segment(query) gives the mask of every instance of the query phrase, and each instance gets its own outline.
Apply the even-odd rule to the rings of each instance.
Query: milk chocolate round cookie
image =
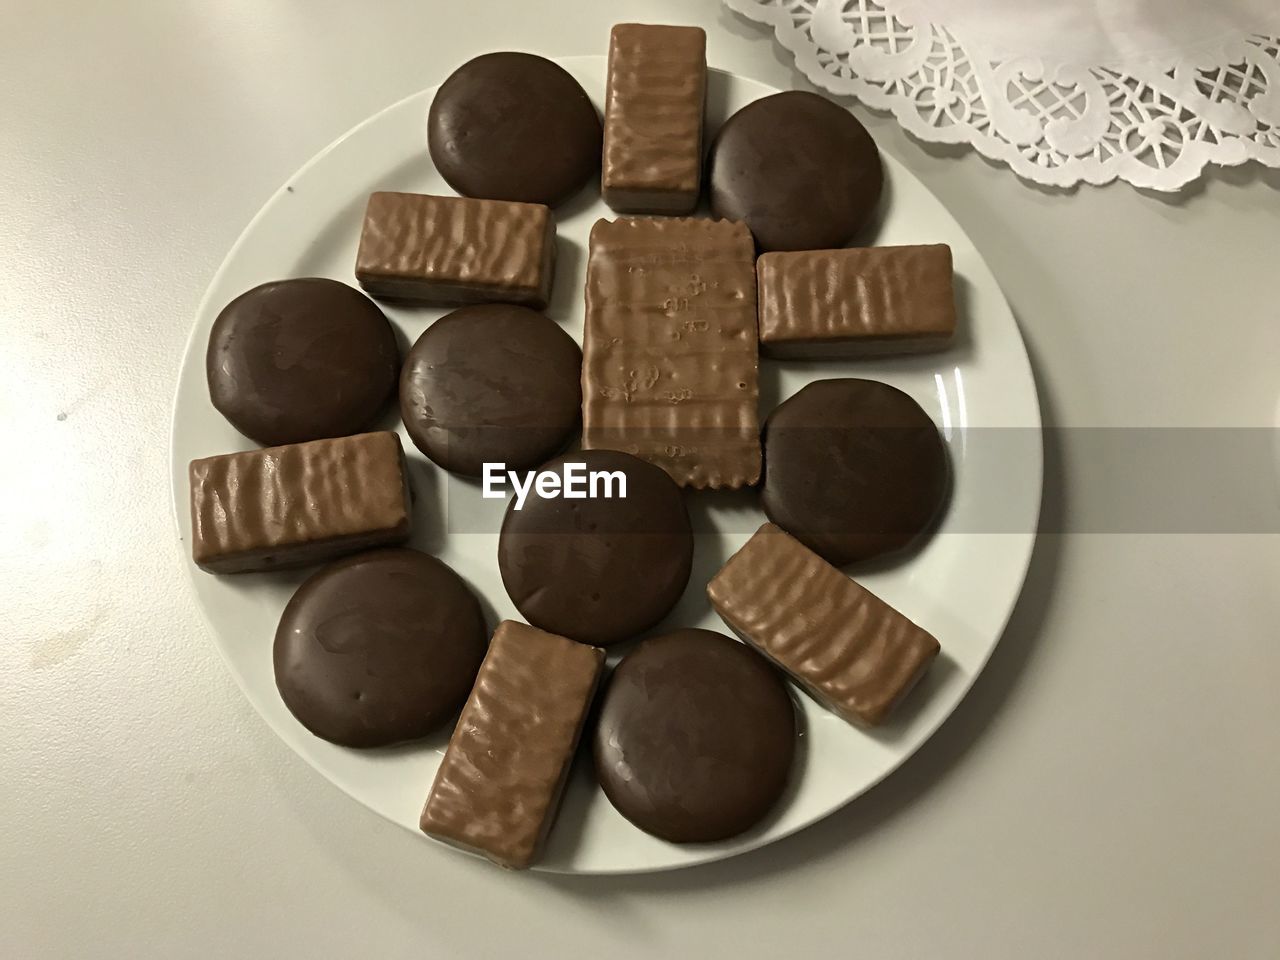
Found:
[[[441,468],[464,475],[481,476],[484,463],[505,463],[508,470],[528,470],[564,449],[579,423],[581,403],[581,352],[575,341],[555,322],[528,308],[507,304],[486,304],[465,307],[448,314],[429,326],[409,352],[400,380],[400,405],[405,426],[415,445]]]
[[[430,107],[428,119],[428,147],[435,166],[447,183],[463,196],[556,205],[569,197],[600,168],[603,132],[598,114],[585,91],[566,70],[546,58],[526,53],[502,52],[482,55],[459,67],[440,87]]]
[[[759,654],[726,636],[706,630],[686,629],[645,641],[622,660],[607,683],[594,735],[593,750],[598,779],[609,800],[628,820],[652,835],[677,843],[708,842],[730,838],[752,827],[772,809],[785,787],[795,751],[796,723],[793,702],[781,677]]]
[[[351,556],[321,569],[301,585],[286,607],[275,637],[274,664],[277,687],[288,709],[313,734],[343,746],[368,748],[417,739],[434,731],[460,707],[470,690],[486,650],[486,630],[477,598],[457,574],[436,558],[410,549],[383,549]]]
[[[712,144],[709,161],[711,211],[721,218],[745,221],[761,250],[827,249],[844,246],[868,222],[878,202],[884,182],[880,155],[869,133],[847,110],[813,93],[792,90],[756,100],[726,120]]]
[[[211,402],[237,430],[261,445],[272,446],[354,434],[367,427],[394,393],[399,364],[397,344],[389,322],[377,306],[357,290],[331,279],[307,278],[270,282],[249,290],[229,303],[214,321],[205,358]]]
[[[503,582],[516,607],[530,624],[583,643],[604,646],[633,636],[657,623],[679,599],[690,576],[693,548],[691,525],[679,488],[663,469],[625,453],[601,449],[568,454],[544,464],[522,503],[519,493],[510,502],[501,530],[498,561]]]
[[[941,510],[948,492],[949,470],[945,446],[931,418],[910,396],[885,383],[859,379],[834,379],[812,382],[776,408],[766,421],[764,432],[765,467],[761,501],[768,518],[836,566],[901,549],[931,525]]]

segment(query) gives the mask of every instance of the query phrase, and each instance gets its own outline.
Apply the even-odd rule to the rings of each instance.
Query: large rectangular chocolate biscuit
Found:
[[[601,190],[606,203],[618,212],[688,214],[696,208],[701,180],[703,124],[707,73],[705,32],[701,28],[621,23],[612,29],[608,65]]]
[[[707,585],[708,598],[727,624],[808,690],[820,703],[850,722],[869,726],[881,723],[921,677],[940,650],[937,639],[770,522],[764,524]]]
[[[555,224],[548,207],[536,204],[387,192],[371,194],[363,224],[355,271],[359,284],[371,295],[437,305],[453,305],[480,302],[510,302],[543,309],[549,300],[555,261]]]
[[[758,351],[755,300],[754,244],[748,228],[739,222],[693,219],[622,218],[616,221],[598,221],[591,232],[586,297],[583,380],[583,447],[626,451],[661,466],[681,485],[699,488],[736,488],[757,483],[761,468],[758,408]]]
[[[217,573],[240,573],[318,563],[357,550],[405,541],[410,533],[411,515],[406,469],[399,438],[392,432],[377,432],[229,454],[191,461],[189,468],[193,559],[202,569]]]
[[[945,244],[766,253],[757,260],[761,349],[766,355],[788,357],[860,356],[923,352],[948,347],[957,329],[951,249]]]
[[[527,868],[537,859],[556,814],[565,783],[604,664],[604,651],[513,621],[503,621],[496,630],[474,686],[453,733],[421,816],[420,829],[434,838],[476,852],[507,868]]]

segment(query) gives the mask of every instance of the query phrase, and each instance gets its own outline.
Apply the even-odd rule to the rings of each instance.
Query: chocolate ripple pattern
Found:
[[[583,381],[584,448],[624,451],[659,465],[681,486],[718,489],[748,486],[758,482],[761,469],[758,405],[758,351],[754,246],[750,233],[742,223],[696,219],[628,218],[597,222],[591,231],[586,296]]]
[[[707,593],[718,613],[740,636],[789,673],[823,705],[851,723],[870,727],[881,723],[923,675],[941,648],[934,637],[773,524],[765,523],[708,584]]]
[[[362,287],[375,296],[446,305],[499,301],[544,308],[549,298],[554,269],[555,225],[548,206],[535,204],[376,191],[370,197],[364,219],[355,272]]]
[[[410,534],[411,512],[403,452],[397,435],[389,432],[376,432],[223,455],[192,461],[189,467],[193,560],[204,569],[218,573],[236,573],[317,563],[359,549],[402,542]]]
[[[476,852],[507,868],[520,869],[535,863],[555,816],[568,774],[604,664],[604,651],[511,620],[499,624],[441,763],[420,820],[421,829],[434,838]]]
[[[766,253],[758,259],[760,346],[765,355],[787,357],[853,356],[922,352],[949,347],[957,327],[951,249],[945,244]]]
[[[706,84],[706,36],[702,28],[621,23],[612,29],[608,65],[602,184],[604,201],[619,212],[692,213],[697,203],[701,182],[703,121]]]

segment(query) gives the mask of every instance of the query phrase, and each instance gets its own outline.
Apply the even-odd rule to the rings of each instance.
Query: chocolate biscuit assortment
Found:
[[[950,249],[942,245],[845,248],[873,220],[884,178],[876,144],[850,113],[812,93],[783,93],[748,104],[715,131],[705,131],[706,37],[698,28],[621,24],[611,34],[604,121],[573,76],[531,54],[495,53],[467,62],[439,88],[429,112],[425,150],[458,197],[376,191],[368,199],[353,276],[372,298],[459,307],[424,330],[401,368],[395,338],[379,307],[350,286],[327,279],[286,279],[251,289],[222,310],[210,336],[207,371],[211,401],[243,435],[270,447],[195,460],[190,466],[193,561],[212,574],[246,573],[331,561],[301,585],[284,611],[273,645],[277,687],[286,706],[312,734],[351,749],[420,740],[459,715],[420,818],[424,833],[516,869],[535,864],[553,823],[579,740],[590,741],[598,782],[613,806],[640,829],[674,844],[728,840],[762,823],[786,793],[799,736],[789,678],[825,708],[860,728],[883,723],[939,655],[939,641],[834,566],[900,551],[925,535],[944,508],[950,478],[945,445],[928,413],[888,384],[855,378],[815,381],[759,419],[759,356],[851,357],[945,349],[957,329]],[[401,545],[411,533],[406,458],[396,433],[366,431],[394,395],[398,372],[400,412],[412,442],[441,469],[473,478],[498,461],[567,489],[574,468],[618,485],[612,496],[555,497],[532,485],[509,504],[496,557],[503,584],[526,623],[501,622],[488,645],[481,605],[469,586],[440,560]],[[689,584],[695,543],[682,489],[756,489],[769,521],[704,586],[714,608],[741,640],[676,625],[625,652],[592,711],[609,646],[637,639],[666,619]],[[546,315],[555,269],[555,208],[600,171],[602,198],[619,213],[692,214],[702,193],[704,140],[711,219],[644,216],[597,221],[589,241],[583,350]],[[582,422],[582,452],[563,455]]]

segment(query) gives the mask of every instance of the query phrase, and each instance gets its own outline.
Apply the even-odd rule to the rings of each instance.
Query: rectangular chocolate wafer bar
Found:
[[[881,723],[921,677],[940,650],[938,640],[770,522],[765,523],[709,582],[707,593],[716,610],[731,628],[800,683],[823,705],[851,723],[868,726]]]
[[[481,302],[510,302],[543,309],[548,303],[554,271],[555,224],[548,206],[535,204],[378,191],[370,196],[363,224],[355,272],[360,285],[373,296],[439,305],[454,305]]]
[[[522,870],[536,861],[556,814],[567,777],[604,664],[604,651],[513,621],[503,621],[496,630],[468,700],[462,712],[436,776],[420,820],[421,830],[434,838],[476,852],[505,867]]]
[[[766,253],[757,261],[761,349],[766,355],[784,357],[862,356],[923,352],[947,348],[956,332],[956,317],[951,249],[945,244]]]
[[[402,542],[409,537],[411,520],[409,492],[404,457],[397,434],[377,432],[222,455],[192,461],[189,468],[193,561],[213,573],[240,573],[307,565],[363,549]]]
[[[631,24],[618,24],[612,29],[608,65],[601,190],[606,203],[617,212],[687,214],[696,208],[700,186],[706,77],[706,32],[696,27]]]
[[[754,244],[749,230],[739,222],[693,219],[622,218],[616,221],[598,221],[591,232],[586,297],[583,380],[583,448],[621,450],[662,466],[680,485],[698,488],[736,488],[757,483],[761,467],[757,397],[758,350],[755,309]]]

